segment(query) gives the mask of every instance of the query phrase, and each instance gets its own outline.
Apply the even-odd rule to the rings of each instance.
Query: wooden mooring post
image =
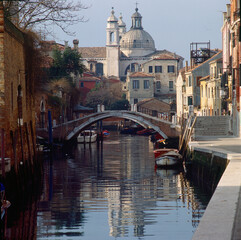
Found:
[[[4,179],[5,176],[5,135],[4,137],[5,133],[5,132],[3,128],[1,130],[1,155],[2,163],[1,161],[2,171],[2,175]]]

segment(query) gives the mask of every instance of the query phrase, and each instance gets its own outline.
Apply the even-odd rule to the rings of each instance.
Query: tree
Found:
[[[116,101],[112,104],[111,105],[110,110],[128,110],[129,106],[129,101],[125,99],[121,99],[123,100],[118,100]]]
[[[5,16],[12,20],[23,29],[27,29],[32,28],[40,24],[45,27],[45,31],[47,31],[47,27],[54,24],[61,28],[65,33],[70,34],[74,34],[68,31],[68,26],[81,22],[85,22],[84,17],[79,17],[79,12],[84,9],[89,8],[85,6],[79,1],[67,0],[36,0],[16,1],[8,0],[3,2],[4,6],[4,10]]]
[[[49,75],[50,79],[55,79],[64,78],[62,77],[70,78],[71,74],[77,75],[82,73],[85,69],[84,65],[82,64],[80,60],[81,56],[79,52],[68,47],[68,48],[65,49],[63,53],[58,49],[53,50],[53,61],[52,65],[48,71],[49,71]]]
[[[103,82],[97,85],[96,88],[91,90],[88,94],[86,100],[86,105],[93,108],[96,108],[98,104],[106,105],[105,106],[106,109],[111,109],[113,104],[117,101],[121,100],[122,98],[121,82],[113,83],[109,82],[107,78],[106,80],[103,80]]]

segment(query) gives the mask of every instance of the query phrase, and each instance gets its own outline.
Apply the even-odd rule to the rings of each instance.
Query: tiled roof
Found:
[[[134,72],[136,73],[131,73],[129,77],[155,77],[152,75],[147,73],[141,72]]]
[[[150,57],[154,59],[157,58],[159,57],[157,56],[164,55],[171,56],[175,59],[182,59],[184,58],[179,55],[175,53],[173,53],[169,51],[164,49],[165,50],[158,50],[153,53],[150,54],[145,57]]]
[[[86,77],[82,77],[78,80],[83,81],[101,81],[101,79],[97,77],[92,77],[88,76]]]
[[[199,81],[205,80],[209,78],[210,76],[209,74],[208,76],[202,77]]]
[[[154,56],[153,59],[156,60],[177,60],[180,58],[167,54],[159,54],[161,55]]]
[[[150,99],[145,99],[137,103],[138,107],[146,108],[151,110],[155,110],[159,112],[163,112],[170,111],[171,109],[171,105],[163,101],[159,100],[155,98],[148,98]]]
[[[83,58],[106,58],[106,47],[79,47],[78,50],[82,57]]]

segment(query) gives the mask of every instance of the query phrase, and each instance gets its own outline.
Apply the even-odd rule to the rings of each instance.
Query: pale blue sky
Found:
[[[142,16],[142,22],[144,30],[148,32],[154,39],[157,50],[167,49],[182,56],[189,61],[190,42],[206,42],[210,40],[211,44],[211,48],[221,48],[221,29],[223,21],[223,17],[222,12],[226,11],[226,4],[230,3],[230,0],[138,0],[138,9]],[[130,30],[131,20],[131,16],[135,11],[136,1],[124,0],[82,0],[82,3],[91,7],[80,12],[88,21],[74,26],[71,30],[76,32],[74,37],[62,33],[57,28],[53,28],[57,42],[62,43],[67,40],[71,46],[74,38],[79,39],[79,46],[84,47],[98,47],[105,46],[106,36],[106,22],[113,6],[117,18],[122,13],[123,19],[127,26],[127,30]]]

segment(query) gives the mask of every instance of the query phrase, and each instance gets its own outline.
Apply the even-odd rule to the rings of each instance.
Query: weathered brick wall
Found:
[[[33,89],[33,80],[29,77],[31,73],[26,68],[26,54],[25,35],[10,22],[5,19],[1,19],[1,13],[0,16],[0,89],[1,93],[0,104],[0,127],[4,129],[5,133],[5,157],[11,157],[11,164],[17,168],[20,161],[33,161],[33,157],[35,150],[35,118]],[[20,124],[20,119],[22,119]]]

